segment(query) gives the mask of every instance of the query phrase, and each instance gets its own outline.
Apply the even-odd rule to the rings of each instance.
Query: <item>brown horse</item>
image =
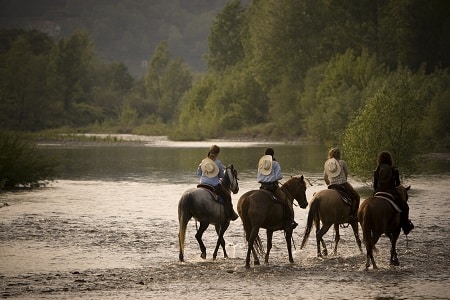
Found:
[[[358,211],[358,218],[361,223],[363,235],[363,239],[365,243],[367,255],[366,266],[366,271],[370,266],[370,261],[371,261],[374,269],[378,269],[373,256],[373,250],[376,250],[375,245],[383,233],[390,239],[391,245],[391,251],[390,264],[395,266],[399,265],[396,249],[396,244],[401,230],[400,221],[400,215],[398,211],[391,203],[389,199],[378,196],[373,196],[366,199],[361,205]],[[410,186],[406,187],[400,186],[397,188],[404,202],[408,200],[408,192]]]
[[[285,230],[285,237],[289,256],[289,260],[292,264],[293,260],[291,247],[292,229],[286,231],[283,225],[283,207],[279,201],[274,199],[271,193],[267,191],[259,189],[250,191],[242,195],[239,200],[237,206],[238,213],[242,220],[246,239],[248,243],[248,249],[246,259],[246,268],[250,268],[250,253],[253,252],[254,261],[254,265],[260,265],[258,256],[255,250],[260,254],[264,254],[263,247],[259,235],[259,228],[265,228],[267,233],[267,251],[265,255],[265,263],[268,263],[269,255],[272,245],[272,241],[273,231]],[[306,184],[303,175],[292,177],[280,187],[286,195],[291,206],[295,198],[302,209],[306,208],[308,204],[306,197]]]
[[[318,257],[322,257],[322,254],[320,245],[322,244],[323,248],[323,255],[328,255],[328,253],[323,237],[333,224],[336,233],[335,238],[334,252],[336,255],[339,239],[340,241],[339,226],[340,224],[349,223],[353,230],[356,241],[361,252],[362,252],[361,239],[360,241],[358,230],[358,220],[351,221],[350,217],[351,209],[349,205],[344,202],[339,192],[333,189],[326,189],[315,193],[311,201],[304,235],[301,247],[302,249],[304,247],[311,232],[313,222],[314,222],[316,230],[317,253]],[[320,229],[320,222],[322,222],[322,226]]]

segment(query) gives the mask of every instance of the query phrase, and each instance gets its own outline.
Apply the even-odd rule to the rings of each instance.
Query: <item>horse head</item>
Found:
[[[230,189],[233,193],[233,194],[237,194],[239,191],[238,178],[237,171],[234,167],[233,164],[230,164],[230,165],[226,167],[225,172],[224,181],[224,185]]]
[[[401,185],[397,187],[397,189],[401,197],[404,202],[407,202],[409,197],[408,194],[409,189],[410,191],[411,186],[409,186],[405,187]]]
[[[306,183],[303,175],[299,176],[294,176],[289,179],[284,185],[296,200],[300,207],[304,209],[308,206],[308,203],[306,195]]]

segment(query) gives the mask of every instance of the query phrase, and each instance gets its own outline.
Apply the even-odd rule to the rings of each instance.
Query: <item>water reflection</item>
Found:
[[[72,179],[133,180],[147,180],[167,178],[171,178],[176,181],[188,182],[197,177],[195,173],[199,161],[207,154],[208,148],[201,144],[197,147],[165,147],[133,146],[97,146],[72,148],[56,147],[43,147],[39,150],[61,162],[61,179]],[[321,145],[275,145],[275,157],[281,164],[285,175],[292,175],[321,172],[323,162],[326,155],[326,149]],[[254,145],[246,147],[223,147],[219,157],[225,165],[233,163],[239,172],[240,176],[250,177],[255,176],[257,162],[267,145]]]

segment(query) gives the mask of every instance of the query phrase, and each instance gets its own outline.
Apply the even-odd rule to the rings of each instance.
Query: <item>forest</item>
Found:
[[[381,149],[390,149],[399,165],[407,165],[421,153],[447,151],[450,144],[450,76],[449,72],[450,54],[450,2],[443,0],[339,0],[256,0],[244,2],[228,1],[214,16],[207,30],[206,48],[203,57],[206,69],[200,72],[181,55],[171,50],[172,39],[158,40],[147,62],[147,68],[142,75],[135,76],[124,61],[108,61],[100,56],[93,33],[81,27],[68,36],[53,37],[40,31],[9,28],[0,30],[0,129],[38,132],[42,131],[128,133],[168,136],[173,139],[186,140],[235,137],[283,140],[307,140],[342,146],[355,172],[363,173],[373,161],[374,154]],[[123,17],[115,9],[115,20]],[[119,42],[130,43],[132,39]]]

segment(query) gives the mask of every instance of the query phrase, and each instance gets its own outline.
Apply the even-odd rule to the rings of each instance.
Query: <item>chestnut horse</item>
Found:
[[[340,241],[339,226],[340,224],[349,223],[352,227],[357,244],[362,253],[361,239],[360,241],[358,230],[358,220],[350,220],[351,207],[344,202],[339,192],[333,189],[326,189],[315,193],[311,201],[304,235],[301,248],[305,246],[311,231],[313,223],[314,222],[316,230],[317,253],[318,257],[322,257],[322,254],[320,245],[322,244],[323,248],[323,255],[328,255],[328,253],[323,237],[332,225],[334,225],[335,233],[335,241],[334,252],[336,255],[339,239]],[[320,227],[320,222],[322,222],[322,227]]]
[[[212,192],[205,188],[193,188],[184,192],[179,202],[178,207],[179,232],[178,236],[179,242],[179,260],[184,262],[184,249],[186,229],[188,222],[192,217],[201,223],[195,236],[199,244],[202,259],[206,259],[206,248],[202,240],[202,236],[210,224],[214,224],[218,237],[217,243],[213,255],[213,259],[216,259],[219,246],[222,246],[225,258],[228,258],[225,248],[225,241],[223,236],[230,224],[230,220],[225,218],[224,205],[220,203]],[[239,190],[237,173],[232,164],[226,167],[224,176],[221,183],[231,194],[232,191],[235,195]]]
[[[283,214],[283,207],[279,200],[275,200],[270,192],[260,189],[250,191],[242,195],[239,200],[237,206],[238,213],[242,221],[246,239],[248,243],[248,249],[246,259],[246,268],[250,268],[250,254],[253,253],[254,261],[254,265],[260,264],[256,251],[260,254],[264,254],[264,250],[259,235],[259,228],[265,228],[267,235],[267,251],[265,255],[265,263],[268,263],[270,251],[272,247],[272,237],[274,231],[285,230],[285,238],[287,245],[289,260],[292,264],[293,260],[291,247],[292,229],[286,231],[283,225],[284,221]],[[306,196],[306,184],[303,175],[292,177],[279,188],[286,194],[291,207],[295,198],[302,209],[306,208],[308,204]]]
[[[390,264],[395,266],[399,265],[396,248],[396,244],[401,230],[400,221],[400,216],[399,212],[388,198],[376,195],[366,199],[361,205],[358,211],[358,219],[360,220],[367,254],[366,265],[366,271],[370,266],[371,261],[374,269],[378,269],[373,256],[373,250],[376,250],[375,246],[381,235],[384,234],[390,239],[391,245],[391,249]],[[408,198],[408,191],[411,186],[405,187],[400,185],[397,189],[402,197],[402,200],[407,202]]]

